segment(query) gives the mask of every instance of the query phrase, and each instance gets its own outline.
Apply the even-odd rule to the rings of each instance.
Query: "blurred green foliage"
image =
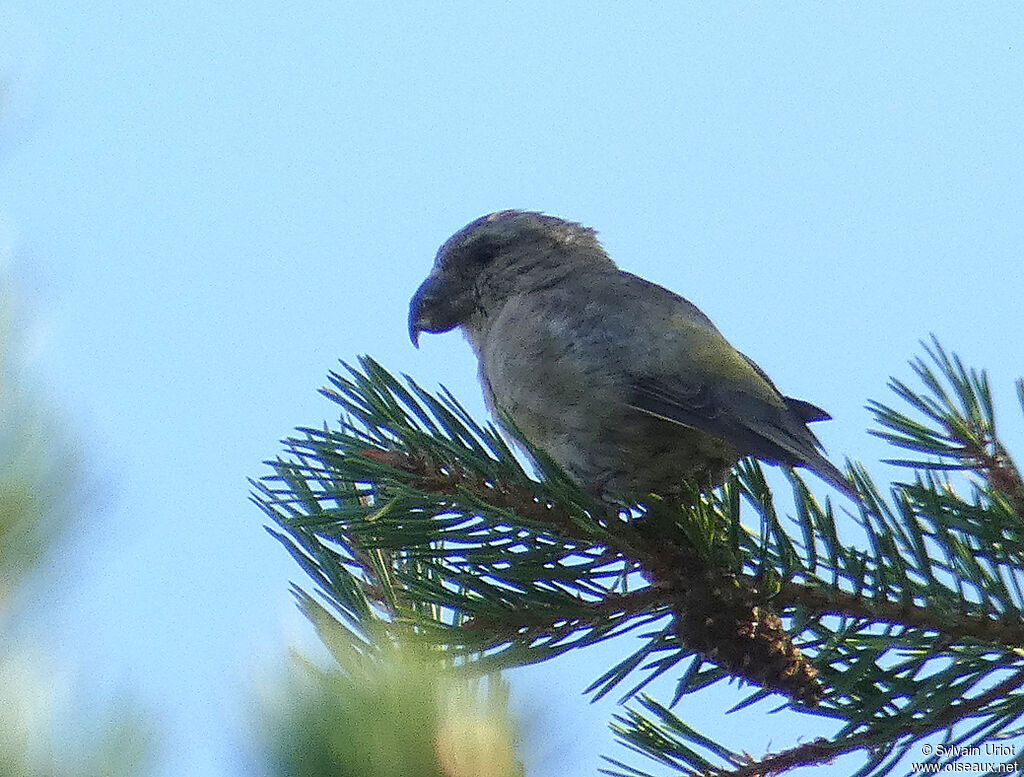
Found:
[[[0,777],[126,777],[141,774],[150,750],[150,738],[140,715],[127,709],[100,711],[75,709],[65,698],[73,695],[59,669],[42,658],[46,645],[26,644],[16,636],[24,620],[46,620],[46,598],[24,584],[34,572],[45,589],[52,553],[82,513],[78,501],[78,459],[58,416],[29,384],[11,332],[11,294],[0,289]]]
[[[516,733],[507,709],[507,688],[497,676],[474,677],[453,667],[449,656],[410,635],[400,640],[380,634],[373,644],[348,642],[335,621],[311,599],[298,592],[300,604],[314,622],[338,665],[326,669],[295,656],[289,676],[263,700],[260,728],[272,775],[283,777],[521,777],[524,768],[515,755]]]

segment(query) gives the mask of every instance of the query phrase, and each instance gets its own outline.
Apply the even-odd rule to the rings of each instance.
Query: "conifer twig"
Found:
[[[894,380],[891,387],[918,415],[872,402],[882,438],[914,455],[894,462],[915,469],[916,484],[893,484],[890,504],[863,469],[853,465],[865,502],[853,528],[798,483],[792,522],[778,512],[759,466],[748,459],[722,489],[680,504],[654,500],[628,513],[593,504],[584,492],[533,450],[542,479],[532,479],[493,426],[477,424],[448,392],[436,397],[406,377],[404,384],[367,356],[323,392],[344,408],[339,429],[301,429],[306,437],[287,440],[289,459],[272,462],[276,474],[255,483],[256,501],[283,530],[272,532],[312,577],[356,640],[362,619],[413,620],[417,627],[487,668],[540,661],[672,616],[641,635],[642,645],[589,688],[601,696],[633,673],[646,675],[626,696],[634,698],[651,679],[680,669],[673,702],[646,705],[653,718],[633,712],[615,732],[628,746],[691,775],[753,777],[824,762],[856,750],[871,751],[864,774],[888,775],[916,741],[946,727],[950,738],[1021,736],[1016,724],[1024,715],[1024,585],[1018,516],[1024,516],[1024,481],[996,432],[991,395],[984,372],[969,370],[935,344],[925,348],[939,369],[913,362],[924,391]],[[672,715],[675,701],[732,675],[759,686],[737,709],[779,691],[843,722],[842,732],[753,760],[731,751]],[[936,472],[964,472],[975,485],[973,500],[960,498]],[[740,512],[753,504],[760,533]]]
[[[805,585],[792,581],[781,582],[778,593],[771,599],[778,607],[797,606],[817,614],[856,618],[868,621],[904,625],[936,632],[954,640],[972,638],[1011,647],[1024,647],[1024,622],[1008,619],[996,619],[968,613],[951,613],[908,603],[860,596],[835,589]]]
[[[941,730],[969,717],[991,703],[1007,696],[1024,686],[1024,667],[978,696],[947,707],[928,719],[904,725],[896,738],[891,732],[867,731],[837,740],[818,739],[763,758],[736,769],[725,769],[710,773],[706,777],[765,777],[777,775],[794,768],[826,763],[841,755],[860,749],[867,749],[882,745],[889,745],[901,739],[918,739]]]

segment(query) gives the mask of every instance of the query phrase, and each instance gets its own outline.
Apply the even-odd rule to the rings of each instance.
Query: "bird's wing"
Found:
[[[730,442],[740,451],[769,461],[792,464],[802,460],[815,450],[817,440],[798,417],[794,417],[780,394],[778,405],[741,390],[710,386],[706,383],[688,383],[683,378],[643,376],[636,379],[630,403],[635,409],[670,422],[697,429]]]
[[[825,410],[811,403],[790,397],[784,397],[787,404],[804,422],[811,422],[832,420],[832,416]],[[781,395],[774,383],[758,364],[744,354],[740,353],[742,357],[757,374],[775,391]]]
[[[670,422],[697,429],[728,441],[743,453],[771,462],[794,466],[805,466],[854,499],[858,499],[856,491],[841,471],[822,455],[820,443],[805,424],[808,417],[817,419],[827,415],[814,405],[780,396],[781,406],[765,401],[762,397],[735,390],[713,390],[707,386],[654,377],[645,377],[635,380],[631,406],[640,411]]]
[[[629,403],[636,409],[668,421],[697,429],[730,442],[740,451],[766,460],[788,464],[817,462],[820,443],[806,425],[808,421],[828,418],[828,414],[814,405],[785,397],[757,364],[733,348],[705,315],[685,299],[661,287],[634,276],[628,276],[624,283],[642,290],[650,320],[643,322],[659,336],[647,339],[651,344],[645,356],[632,362],[639,367],[632,372]]]

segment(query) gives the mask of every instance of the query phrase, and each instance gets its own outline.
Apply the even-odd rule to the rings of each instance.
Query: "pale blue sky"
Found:
[[[425,337],[418,353],[406,339],[406,305],[442,241],[474,217],[507,206],[542,210],[595,226],[619,265],[678,291],[706,310],[735,345],[756,359],[786,392],[827,407],[837,420],[816,428],[834,458],[859,457],[885,478],[881,444],[865,434],[867,398],[885,398],[888,375],[909,376],[905,363],[929,331],[992,375],[1010,442],[1024,455],[1011,381],[1024,372],[1021,249],[1024,237],[1024,14],[1018,4],[783,4],[443,3],[77,3],[51,0],[0,5],[0,254],[10,254],[24,298],[34,311],[31,367],[82,443],[92,494],[79,538],[63,551],[64,585],[54,597],[52,648],[96,694],[128,689],[150,707],[168,737],[157,774],[215,776],[239,774],[246,694],[261,665],[308,636],[286,589],[302,573],[262,530],[263,515],[248,503],[246,476],[259,475],[292,427],[334,419],[334,407],[315,392],[337,360],[365,353],[431,387],[442,381],[482,416],[473,358],[459,336]],[[578,693],[625,647],[613,645],[512,676],[534,730],[530,777],[593,775],[600,751],[622,757],[605,728],[612,705],[588,705]],[[804,722],[748,715],[723,722],[729,744],[755,753],[790,742]],[[676,711],[697,725],[740,697],[728,691],[712,699],[683,700]]]

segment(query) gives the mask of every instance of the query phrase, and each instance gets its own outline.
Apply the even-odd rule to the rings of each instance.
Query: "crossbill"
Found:
[[[825,456],[807,423],[831,418],[824,410],[810,403],[783,395],[758,365],[731,346],[707,316],[686,299],[661,286],[619,269],[599,242],[594,229],[537,212],[505,210],[479,218],[452,236],[438,251],[431,273],[411,298],[408,330],[415,345],[421,332],[439,333],[460,327],[476,355],[486,403],[499,421],[508,418],[530,445],[542,451],[592,496],[617,504],[634,504],[653,494],[668,496],[679,493],[684,480],[703,488],[719,485],[741,456],[750,455],[769,463],[807,468],[855,499],[855,488]]]

